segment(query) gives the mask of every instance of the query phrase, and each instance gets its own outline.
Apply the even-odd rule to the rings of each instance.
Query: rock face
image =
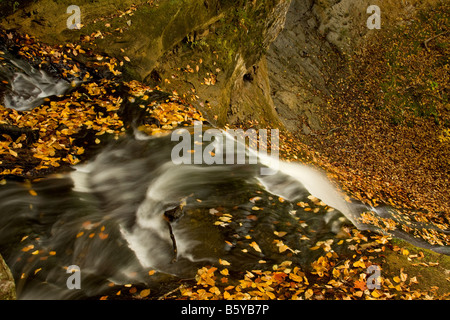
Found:
[[[10,271],[8,267],[3,259],[1,255],[0,256],[0,300],[12,300],[16,299],[15,286],[14,280]]]
[[[97,51],[117,58],[124,63],[123,70],[126,80],[136,79],[170,92],[175,91],[202,110],[209,120],[220,125],[253,121],[255,125],[268,125],[308,133],[320,128],[319,115],[333,85],[333,77],[345,67],[345,58],[368,31],[366,25],[367,7],[382,0],[269,0],[239,1],[221,0],[151,1],[137,0],[133,1],[91,0],[79,1],[82,28],[78,30],[67,29],[67,21],[70,16],[66,9],[74,2],[70,0],[41,0],[37,1],[26,1],[0,22],[0,28],[13,29],[35,36],[45,43],[58,44],[68,41],[81,43]],[[385,5],[395,0],[384,0]]]
[[[285,27],[278,37],[272,44],[267,54],[269,78],[272,92],[272,96],[279,118],[286,128],[292,131],[300,131],[304,134],[311,134],[311,129],[316,130],[321,129],[319,116],[325,103],[324,99],[330,95],[336,75],[344,71],[346,56],[350,56],[355,47],[363,41],[364,37],[369,31],[366,26],[367,12],[367,7],[372,4],[376,5],[378,1],[352,0],[293,0],[287,14]]]

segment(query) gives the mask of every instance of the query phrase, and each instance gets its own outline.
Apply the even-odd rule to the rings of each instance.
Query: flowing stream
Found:
[[[109,290],[108,284],[143,284],[157,291],[166,283],[193,277],[198,269],[207,264],[217,264],[220,258],[230,262],[230,271],[240,271],[264,267],[263,263],[279,263],[286,260],[286,253],[280,253],[273,240],[281,240],[275,233],[286,232],[282,239],[291,252],[289,259],[300,265],[308,266],[320,254],[309,249],[322,240],[333,244],[344,227],[353,225],[362,230],[385,231],[361,221],[361,213],[368,212],[383,218],[399,219],[393,210],[383,207],[371,208],[356,201],[348,202],[343,194],[317,169],[298,163],[281,162],[275,175],[261,175],[259,170],[267,164],[265,157],[256,164],[175,165],[170,157],[176,142],[171,141],[170,135],[158,137],[136,135],[122,138],[112,143],[88,164],[76,166],[73,173],[54,175],[29,183],[8,179],[0,187],[0,251],[14,274],[19,299],[80,299],[98,296]],[[69,86],[43,73],[21,65],[22,73],[3,72],[3,76],[13,77],[12,88],[5,97],[6,106],[13,107],[26,101],[27,109],[31,109],[41,97],[62,94]],[[429,248],[450,255],[449,246],[431,245],[409,233],[397,228],[391,232],[393,236],[402,238],[416,245]],[[81,290],[69,290],[66,284],[69,274],[65,271],[72,265],[80,266],[81,274]],[[425,224],[409,222],[420,228],[437,229]],[[165,212],[176,212],[169,223]],[[147,276],[150,269],[158,271],[151,277]],[[252,247],[253,242],[258,244],[260,252]],[[231,139],[224,131],[223,139]]]
[[[2,104],[6,107],[22,111],[32,109],[40,105],[46,97],[57,96],[63,94],[70,88],[70,83],[65,80],[56,78],[46,72],[35,68],[23,60],[16,58],[5,49],[0,46],[5,63],[0,66],[0,79],[8,81],[8,85],[4,87],[4,91]]]

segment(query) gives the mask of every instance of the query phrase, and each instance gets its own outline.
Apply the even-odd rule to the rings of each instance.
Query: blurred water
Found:
[[[270,263],[279,263],[286,260],[286,253],[281,254],[273,242],[277,237],[274,232],[288,232],[282,239],[295,253],[288,258],[305,267],[316,258],[316,252],[307,249],[322,241],[334,238],[341,228],[354,222],[360,229],[371,228],[358,222],[357,215],[368,209],[361,204],[347,202],[319,171],[301,164],[281,163],[279,172],[271,176],[260,176],[259,165],[173,165],[170,156],[175,143],[167,137],[140,139],[127,137],[109,146],[91,163],[77,167],[73,173],[45,178],[31,183],[9,181],[0,188],[0,251],[5,257],[17,280],[18,296],[22,299],[50,299],[85,298],[98,295],[108,289],[108,283],[113,282],[117,284],[140,283],[156,287],[165,281],[193,277],[197,269],[206,264],[217,264],[219,258],[230,262],[229,270],[239,271],[264,267],[258,263],[262,259]],[[164,212],[185,201],[181,216],[171,224],[177,245],[177,260],[173,262],[174,254],[173,245]],[[72,264],[81,267],[81,290],[69,290],[66,285],[68,275],[65,268]],[[300,201],[309,203],[310,212],[295,204]],[[261,252],[252,249],[250,245],[254,241],[260,246]],[[148,270],[158,270],[157,276],[149,277]],[[338,210],[319,202],[311,194],[333,206]]]
[[[14,57],[4,49],[0,47],[4,59],[0,65],[0,78],[8,82],[8,86],[4,86],[3,100],[1,103],[7,108],[15,109],[20,111],[29,110],[42,104],[45,98],[53,96],[57,96],[65,93],[70,87],[70,83],[65,80],[56,78],[41,70],[36,69],[26,62]]]

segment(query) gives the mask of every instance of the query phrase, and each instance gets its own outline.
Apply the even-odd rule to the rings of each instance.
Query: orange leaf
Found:
[[[365,281],[361,281],[357,280],[354,284],[354,288],[356,288],[362,291],[366,290],[367,289],[366,284],[366,282]]]

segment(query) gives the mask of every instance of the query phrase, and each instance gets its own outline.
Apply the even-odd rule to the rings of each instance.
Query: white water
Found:
[[[8,61],[16,71],[13,72],[5,67],[0,69],[1,73],[8,78],[9,86],[3,98],[3,104],[6,108],[10,108],[22,111],[29,110],[42,104],[45,98],[53,96],[58,96],[63,94],[69,89],[70,85],[67,81],[60,79],[56,79],[42,70],[37,70],[28,64],[12,57],[9,57]]]
[[[271,174],[259,175],[258,179],[263,186],[271,193],[282,197],[292,202],[298,195],[299,190],[297,183],[300,183],[310,194],[324,202],[329,206],[338,210],[346,216],[355,226],[359,227],[360,225],[356,219],[361,211],[355,209],[361,205],[351,204],[345,200],[346,194],[331,183],[324,173],[315,168],[304,164],[282,161],[273,155],[269,155],[258,152],[250,148],[246,148],[247,152],[256,155],[260,163],[272,170],[265,170]],[[238,143],[240,142],[223,130],[226,139],[231,139]],[[286,175],[280,179],[280,174]]]

